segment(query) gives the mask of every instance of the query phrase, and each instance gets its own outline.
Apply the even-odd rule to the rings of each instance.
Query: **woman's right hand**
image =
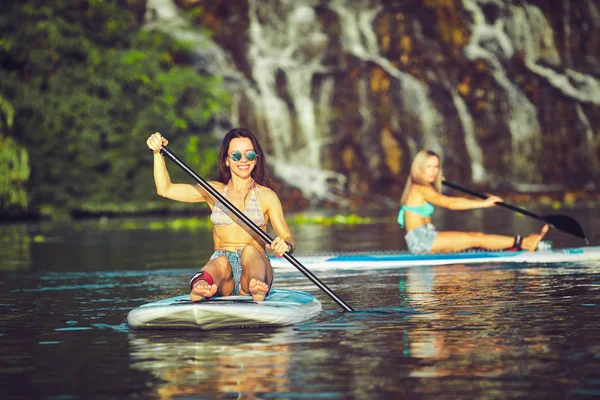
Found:
[[[159,132],[156,132],[150,136],[147,140],[147,144],[150,149],[155,154],[159,154],[161,149],[163,146],[167,146],[168,142],[168,140],[162,136]]]
[[[504,201],[498,196],[492,195],[487,198],[488,199],[483,200],[484,204],[484,207],[492,207],[496,205],[498,203]]]

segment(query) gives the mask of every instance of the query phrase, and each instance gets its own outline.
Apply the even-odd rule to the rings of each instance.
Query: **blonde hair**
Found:
[[[410,174],[409,178],[408,178],[403,191],[401,199],[401,204],[403,204],[411,190],[413,183],[424,185],[431,185],[436,191],[441,192],[442,186],[442,176],[441,159],[439,155],[433,151],[429,150],[421,150],[415,156],[411,165]],[[440,161],[440,168],[434,182],[430,184],[423,179],[423,175],[424,165],[428,158],[435,157]]]

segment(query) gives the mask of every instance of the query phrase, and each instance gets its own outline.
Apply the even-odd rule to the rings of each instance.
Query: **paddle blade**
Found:
[[[578,222],[574,219],[565,215],[549,215],[544,217],[544,220],[558,229],[571,234],[587,241],[585,234],[582,228]]]

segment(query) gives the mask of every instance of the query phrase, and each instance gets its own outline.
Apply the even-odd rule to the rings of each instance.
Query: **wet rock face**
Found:
[[[195,22],[212,30],[212,38],[225,55],[225,65],[219,67],[232,93],[231,125],[244,125],[259,133],[279,178],[310,196],[329,190],[329,196],[360,197],[368,193],[397,196],[405,180],[412,157],[420,148],[429,148],[442,155],[445,175],[457,181],[486,184],[496,187],[512,184],[545,184],[582,185],[600,180],[600,6],[595,0],[531,1],[478,0],[364,1],[257,0],[237,1],[177,0],[178,5],[189,10],[199,9]],[[302,172],[284,165],[302,165]]]

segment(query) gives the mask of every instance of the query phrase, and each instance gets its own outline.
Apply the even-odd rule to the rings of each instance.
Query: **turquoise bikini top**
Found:
[[[434,206],[427,202],[420,206],[408,206],[402,205],[399,211],[397,220],[399,225],[404,228],[405,223],[404,218],[404,212],[407,211],[415,213],[420,215],[424,217],[429,217],[433,214],[434,210]]]

